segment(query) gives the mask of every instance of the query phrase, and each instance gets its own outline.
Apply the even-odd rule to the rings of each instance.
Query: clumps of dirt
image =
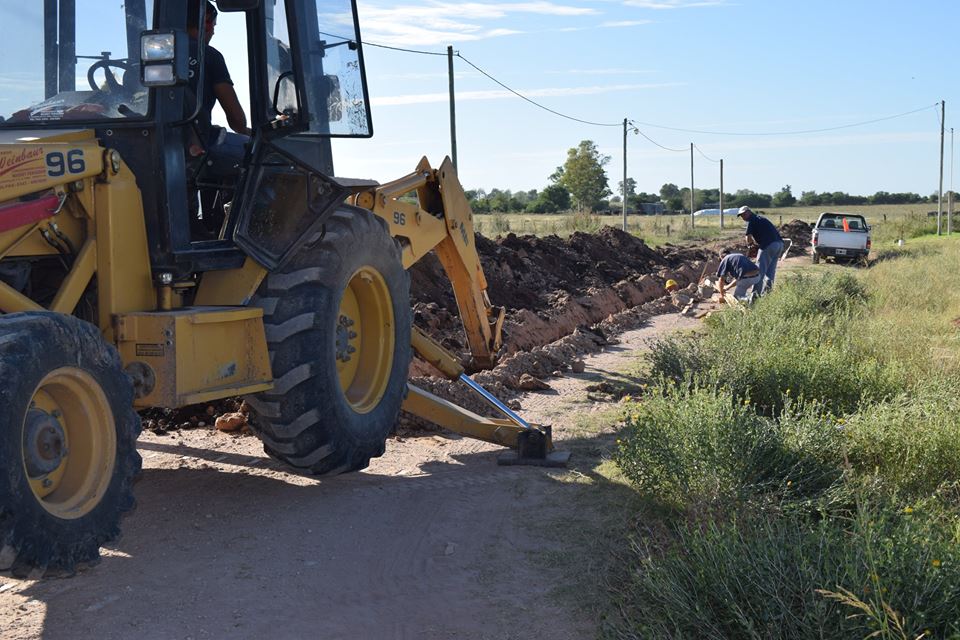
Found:
[[[792,240],[792,245],[787,254],[788,257],[800,256],[805,254],[811,242],[811,229],[809,223],[796,219],[780,226],[779,231],[782,238]]]
[[[247,409],[242,398],[230,398],[214,402],[196,405],[189,405],[175,409],[159,408],[149,408],[140,412],[143,428],[161,436],[172,431],[199,428],[208,428],[216,426],[221,430],[228,431],[245,430]]]

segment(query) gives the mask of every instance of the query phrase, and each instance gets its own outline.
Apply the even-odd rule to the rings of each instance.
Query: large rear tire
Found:
[[[107,344],[96,327],[74,317],[42,311],[0,316],[0,470],[0,568],[19,576],[39,576],[45,573],[72,573],[78,565],[97,562],[101,545],[118,538],[121,515],[134,507],[132,484],[142,465],[135,446],[141,422],[133,407],[133,389],[115,349]]]
[[[383,454],[387,437],[394,427],[403,401],[411,353],[410,341],[411,323],[408,273],[403,269],[398,245],[388,234],[386,224],[367,210],[344,206],[326,222],[325,233],[316,235],[286,266],[268,275],[251,304],[262,308],[275,385],[274,389],[249,398],[251,426],[264,443],[265,452],[298,470],[315,474],[334,474],[366,468],[370,459]]]

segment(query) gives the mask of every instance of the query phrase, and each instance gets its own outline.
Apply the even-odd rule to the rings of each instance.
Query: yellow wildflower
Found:
[[[931,565],[935,568],[939,568],[941,565],[941,561],[938,559],[934,559],[931,561]]]
[[[913,511],[912,507],[908,506],[903,509],[905,514],[909,514],[913,513]]]

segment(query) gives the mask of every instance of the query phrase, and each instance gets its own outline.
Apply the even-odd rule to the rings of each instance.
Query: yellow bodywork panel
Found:
[[[93,130],[57,132],[53,135],[49,132],[11,131],[0,133],[0,202],[6,202],[22,196],[46,190],[68,182],[85,179],[100,174],[103,169],[103,151],[95,137]]]
[[[241,268],[208,272],[203,275],[195,300],[196,306],[236,306],[248,304],[266,275],[268,271],[253,259],[248,257]]]
[[[135,405],[141,407],[155,406],[176,407],[237,395],[249,394],[269,390],[273,385],[261,309],[241,307],[206,307],[202,308],[187,308],[163,312],[118,314],[115,326],[118,347],[124,364],[141,363],[149,368],[156,385],[146,395],[137,399]]]
[[[97,244],[97,262],[99,325],[109,339],[113,338],[111,319],[118,314],[153,309],[156,305],[156,293],[153,282],[140,192],[130,169],[121,161],[118,174],[108,170],[108,180],[95,182],[92,190]]]

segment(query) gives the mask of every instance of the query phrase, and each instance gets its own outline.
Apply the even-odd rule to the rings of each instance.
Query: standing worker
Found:
[[[738,215],[747,223],[746,238],[748,245],[758,247],[757,263],[762,279],[760,294],[764,294],[773,288],[777,264],[783,252],[784,246],[782,239],[777,229],[768,219],[753,213],[749,206],[741,206],[738,211]]]
[[[720,252],[721,260],[717,270],[718,290],[722,300],[725,296],[726,291],[725,278],[728,274],[735,279],[728,285],[734,288],[734,296],[737,300],[750,301],[752,297],[759,294],[758,287],[762,282],[762,277],[760,267],[743,254],[731,252],[725,249]]]

